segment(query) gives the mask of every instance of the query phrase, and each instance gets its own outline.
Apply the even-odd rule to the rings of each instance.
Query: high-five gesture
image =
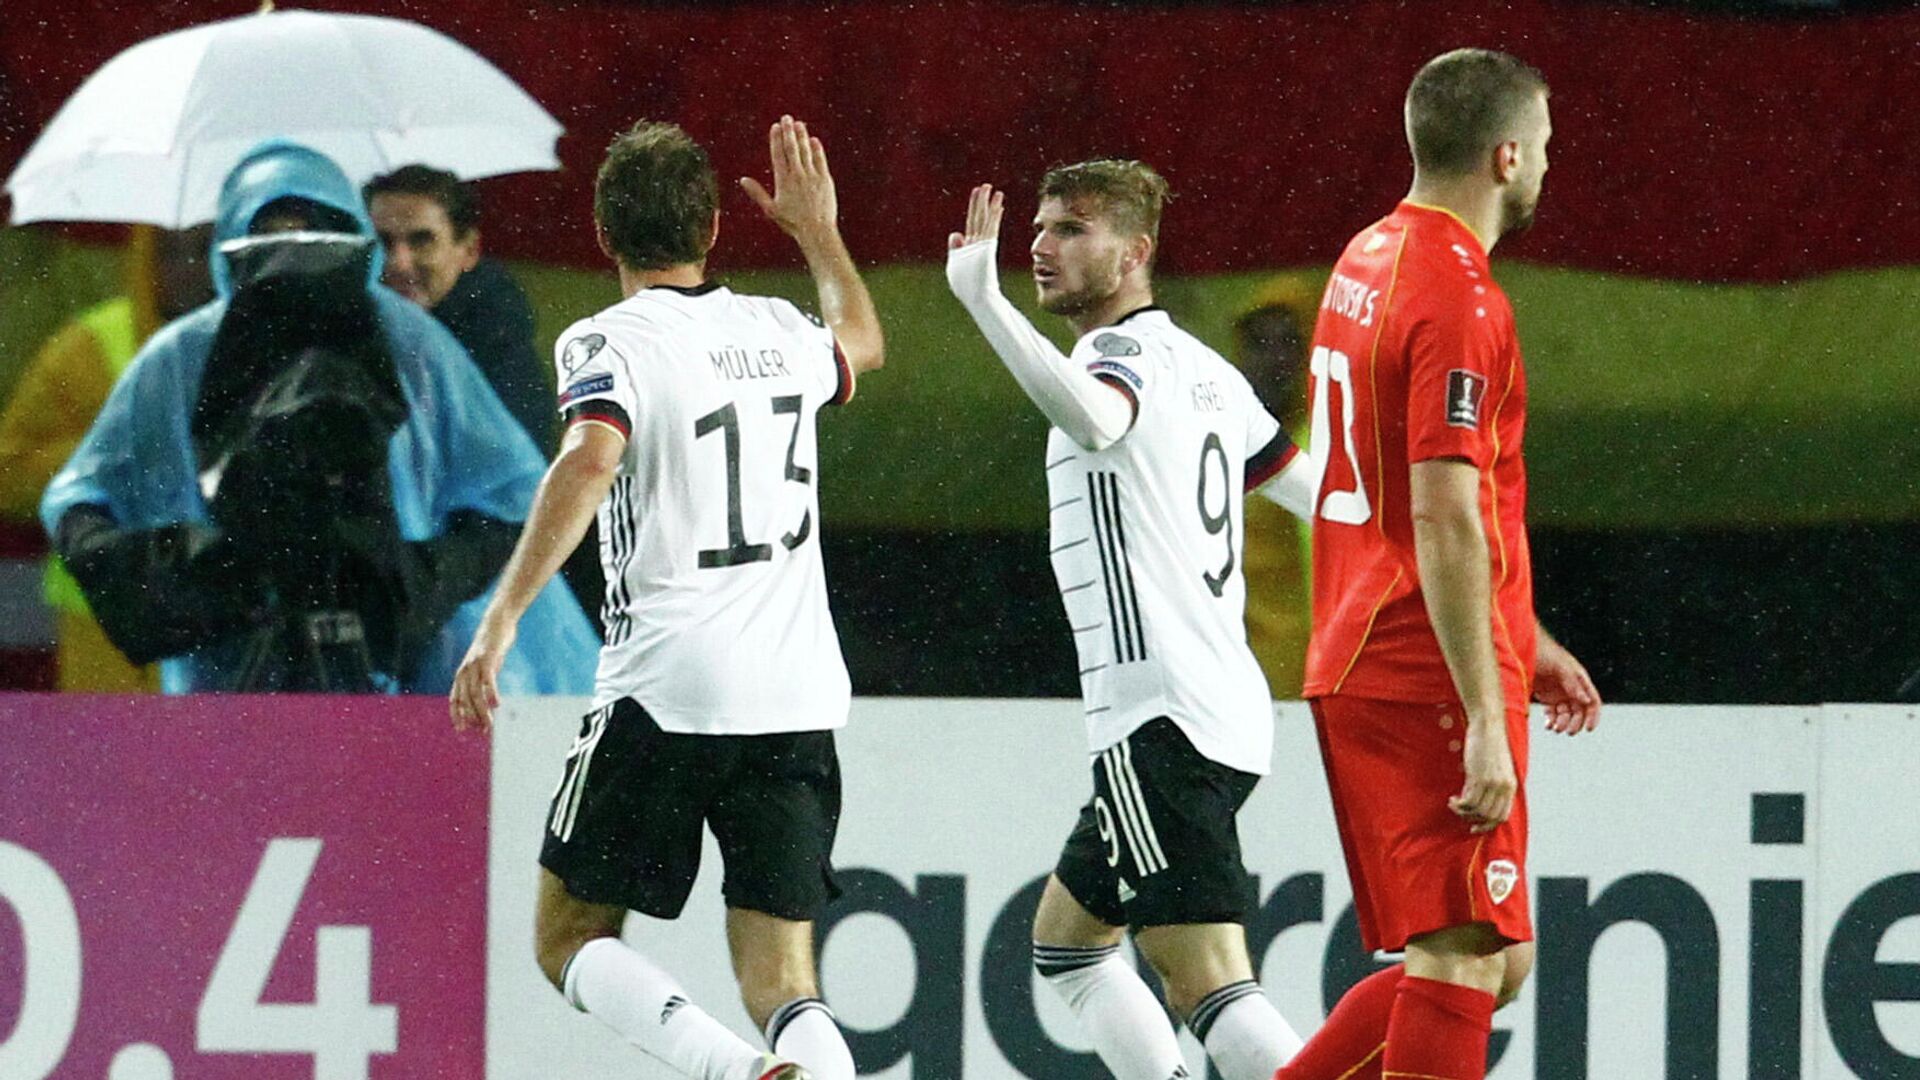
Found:
[[[796,242],[807,262],[819,293],[822,320],[834,334],[836,344],[854,376],[879,368],[884,362],[884,337],[869,294],[840,235],[837,222],[837,193],[821,139],[810,135],[805,124],[784,115],[769,131],[769,148],[774,188],[771,194],[754,178],[742,177],[739,184],[766,215]]]
[[[965,231],[950,233],[948,241],[949,250],[956,250],[975,243],[997,240],[1003,216],[1004,193],[995,191],[990,184],[981,184],[972,189],[969,199]]]
[[[809,135],[805,124],[785,115],[769,129],[769,147],[774,188],[771,195],[760,182],[750,177],[740,178],[741,185],[762,211],[805,248],[837,230],[837,194],[821,139]]]

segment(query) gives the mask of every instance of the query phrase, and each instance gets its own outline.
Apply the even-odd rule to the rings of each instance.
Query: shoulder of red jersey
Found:
[[[1374,222],[1351,238],[1343,251],[1343,259],[1378,255],[1390,245],[1399,243],[1402,228],[1391,215]]]
[[[1423,243],[1411,238],[1402,260],[1399,276],[1400,295],[1395,306],[1408,310],[1430,312],[1456,312],[1481,318],[1505,319],[1511,314],[1504,294],[1488,272],[1486,264],[1462,243],[1441,238],[1436,242]]]

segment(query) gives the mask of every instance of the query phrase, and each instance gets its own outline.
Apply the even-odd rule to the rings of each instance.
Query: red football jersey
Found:
[[[1480,499],[1494,591],[1493,633],[1509,707],[1523,707],[1531,692],[1536,645],[1522,452],[1526,393],[1524,373],[1511,307],[1492,279],[1484,247],[1462,221],[1447,211],[1403,202],[1390,215],[1353,238],[1337,264],[1323,298],[1311,354],[1312,454],[1323,469],[1313,524],[1313,624],[1304,693],[1309,697],[1339,694],[1408,702],[1456,701],[1459,696],[1427,616],[1417,568],[1409,493],[1410,463],[1448,457],[1469,460],[1481,472]]]

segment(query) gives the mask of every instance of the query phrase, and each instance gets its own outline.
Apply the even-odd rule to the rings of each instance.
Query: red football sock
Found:
[[[1381,1074],[1381,1056],[1396,995],[1404,975],[1404,965],[1396,965],[1378,972],[1357,984],[1341,998],[1323,1026],[1313,1034],[1301,1051],[1275,1073],[1275,1080],[1378,1080]]]
[[[1386,1048],[1382,1058],[1384,1080],[1415,1076],[1424,1080],[1484,1080],[1495,997],[1490,993],[1465,986],[1409,976],[1401,981],[1388,1028]]]

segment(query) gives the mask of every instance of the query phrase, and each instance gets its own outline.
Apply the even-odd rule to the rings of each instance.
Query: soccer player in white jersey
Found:
[[[494,678],[528,602],[579,542],[596,510],[608,591],[595,697],[547,815],[535,932],[539,966],[570,1003],[610,1025],[636,1046],[699,1080],[855,1080],[850,1051],[817,989],[812,920],[834,893],[830,856],[841,800],[832,730],[845,723],[851,689],[827,605],[819,542],[815,413],[852,396],[857,375],[882,365],[884,342],[871,299],[838,233],[836,192],[821,142],[789,117],[770,129],[774,192],[743,178],[746,193],[799,244],[818,291],[824,328],[785,300],[737,294],[705,280],[705,263],[719,228],[717,183],[706,153],[676,125],[642,122],[614,141],[596,179],[595,218],[601,246],[617,264],[624,300],[568,329],[554,348],[566,435],[450,695],[455,725],[487,726],[497,702]],[[713,831],[722,853],[728,941],[745,1006],[773,1052],[764,1055],[689,1001],[677,981],[620,939],[628,910],[671,919],[681,911],[699,867],[703,823]]]
[[[1261,991],[1245,945],[1244,923],[1256,903],[1254,882],[1242,865],[1235,817],[1271,758],[1272,712],[1268,690],[1245,636],[1241,496],[1254,489],[1302,515],[1311,501],[1311,468],[1236,369],[1153,305],[1151,275],[1166,184],[1150,167],[1135,161],[1096,160],[1054,169],[1041,180],[1031,256],[1039,306],[1067,319],[1079,340],[1064,356],[1004,299],[995,266],[1003,196],[984,184],[971,193],[965,230],[949,236],[948,282],[1012,374],[1053,425],[1046,449],[1052,561],[1077,648],[1095,787],[1042,894],[1033,930],[1035,967],[1073,1011],[1103,1062],[1119,1080],[1162,1080],[1189,1076],[1163,1009],[1118,951],[1125,929],[1162,980],[1168,1000],[1227,1080],[1267,1080],[1301,1042]]]

